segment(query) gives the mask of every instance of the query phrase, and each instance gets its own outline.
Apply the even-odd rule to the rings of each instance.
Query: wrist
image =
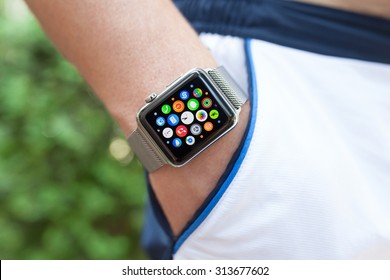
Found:
[[[166,164],[178,167],[182,166],[201,153],[235,127],[238,121],[240,109],[247,99],[247,94],[243,92],[223,66],[212,69],[204,69],[198,68],[192,69],[175,80],[160,94],[151,94],[146,100],[147,104],[141,108],[137,114],[138,129],[129,136],[128,140],[134,152],[147,170],[152,172]]]
[[[136,114],[141,107],[145,105],[145,98],[152,93],[160,93],[166,89],[166,87],[183,74],[194,68],[216,68],[217,64],[206,49],[202,47],[195,56],[192,52],[192,59],[185,58],[184,52],[178,56],[172,58],[169,66],[163,64],[147,72],[142,70],[136,75],[140,76],[139,83],[135,83],[124,81],[120,84],[108,89],[101,89],[99,95],[109,112],[121,128],[126,137],[137,128]]]

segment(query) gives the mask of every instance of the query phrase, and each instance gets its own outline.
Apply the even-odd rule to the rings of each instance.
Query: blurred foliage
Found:
[[[144,179],[141,166],[135,159],[125,164],[118,161],[111,156],[108,148],[112,139],[123,136],[101,104],[91,92],[72,66],[61,57],[46,38],[36,21],[27,13],[21,19],[8,14],[4,0],[0,0],[0,259],[140,259],[146,257],[140,248],[140,235],[145,197]]]

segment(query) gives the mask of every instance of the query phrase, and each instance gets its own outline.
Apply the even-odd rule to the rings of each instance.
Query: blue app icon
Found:
[[[190,95],[188,91],[184,90],[180,92],[180,97],[182,100],[186,100],[188,99]]]
[[[174,138],[172,142],[172,145],[177,148],[179,148],[182,144],[182,143],[181,139],[177,138]]]
[[[171,126],[176,126],[179,122],[179,117],[175,114],[170,114],[167,119],[168,124]]]
[[[165,123],[165,119],[162,117],[158,117],[156,120],[156,124],[159,126],[163,126]]]

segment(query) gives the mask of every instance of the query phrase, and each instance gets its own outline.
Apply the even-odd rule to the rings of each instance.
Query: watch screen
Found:
[[[146,127],[159,146],[163,149],[173,162],[178,163],[184,162],[206,146],[226,130],[231,124],[231,109],[227,110],[226,102],[217,95],[213,89],[213,86],[207,83],[200,73],[195,73],[186,81],[174,90],[167,96],[163,98],[158,98],[158,102],[147,112],[145,118],[147,123]]]

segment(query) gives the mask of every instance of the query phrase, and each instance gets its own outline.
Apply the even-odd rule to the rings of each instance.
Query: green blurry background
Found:
[[[78,75],[74,68],[61,57],[46,38],[36,21],[21,0],[0,0],[0,259],[140,259],[146,257],[140,248],[140,233],[142,225],[144,203],[146,196],[142,169],[139,163],[135,160],[121,133],[101,104]]]

